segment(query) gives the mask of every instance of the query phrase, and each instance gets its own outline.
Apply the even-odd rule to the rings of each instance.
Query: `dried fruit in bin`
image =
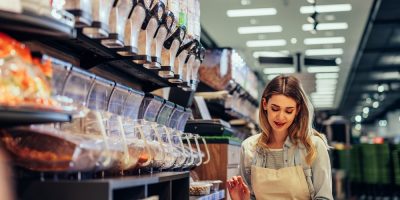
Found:
[[[2,142],[5,148],[11,155],[17,165],[36,171],[86,171],[95,169],[97,163],[100,157],[103,153],[103,141],[98,139],[68,134],[54,129],[49,129],[45,130],[36,128],[21,127],[6,130],[2,130],[0,134]]]
[[[37,59],[32,59],[29,49],[24,45],[4,34],[0,33],[0,93],[2,94],[0,97],[0,106],[25,107],[42,108],[54,110],[61,110],[60,106],[55,100],[51,98],[51,88],[49,80],[51,77],[52,72],[51,63],[42,63]]]

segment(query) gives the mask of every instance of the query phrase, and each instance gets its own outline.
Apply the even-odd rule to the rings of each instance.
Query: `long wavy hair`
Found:
[[[279,75],[269,82],[263,92],[262,97],[268,102],[272,95],[284,95],[293,99],[294,99],[297,104],[297,113],[293,122],[288,129],[288,135],[291,141],[294,145],[298,145],[300,141],[307,149],[306,161],[308,165],[312,164],[316,157],[316,149],[311,140],[311,135],[320,135],[312,128],[312,124],[314,115],[314,109],[299,80],[293,76],[283,75]],[[268,145],[271,141],[273,137],[272,133],[272,129],[267,117],[267,110],[264,110],[261,102],[259,110],[259,120],[262,133],[257,145],[268,148]]]

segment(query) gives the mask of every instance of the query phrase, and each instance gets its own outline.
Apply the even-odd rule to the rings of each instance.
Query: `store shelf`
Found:
[[[224,103],[226,101],[222,100],[207,100],[206,103],[211,115],[213,116],[217,116],[224,120],[229,122],[230,120],[241,119],[245,120],[246,122],[255,124],[256,126],[258,125],[254,120],[249,117],[242,114],[234,110],[230,109],[226,109]]]
[[[157,70],[150,70],[143,67],[142,65],[132,62],[132,57],[124,57],[119,55],[113,50],[106,47],[101,44],[101,40],[88,38],[87,36],[83,34],[81,29],[77,29],[77,37],[73,39],[63,40],[56,40],[40,39],[39,42],[68,54],[72,55],[80,60],[80,67],[97,73],[106,78],[114,79],[112,76],[117,76],[127,82],[135,82],[140,83],[143,91],[148,92],[165,87],[176,87],[177,85],[168,82],[168,80],[160,77]]]
[[[22,109],[10,108],[0,107],[0,127],[7,127],[20,125],[37,124],[42,123],[63,122],[67,122],[71,120],[71,115],[60,112],[52,111],[39,111],[38,109],[32,110],[34,109]]]
[[[215,200],[224,199],[225,197],[225,190],[220,190],[209,194],[210,195],[198,196],[190,196],[189,200]]]
[[[76,180],[38,181],[24,182],[20,185],[23,185],[19,194],[21,194],[20,199],[41,200],[48,200],[52,199],[63,200],[87,200],[91,199],[102,200],[138,199],[156,195],[163,199],[170,200],[189,199],[189,172],[163,172],[150,175],[131,176],[125,177],[111,178],[91,180]]]
[[[50,17],[46,16],[42,16],[29,11],[25,11],[21,14],[8,12],[4,11],[0,11],[0,19],[1,23],[0,27],[0,31],[8,33],[12,36],[22,40],[27,38],[32,39],[35,37],[40,37],[47,36],[45,37],[66,38],[74,38],[76,34],[76,30],[72,27],[68,25]]]

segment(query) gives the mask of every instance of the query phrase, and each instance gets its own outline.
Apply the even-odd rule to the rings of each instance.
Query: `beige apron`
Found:
[[[304,172],[302,166],[285,167],[277,170],[273,169],[265,168],[256,166],[253,159],[253,164],[251,167],[251,183],[256,199],[261,200],[285,200],[289,199],[294,200],[311,200],[310,193]],[[295,155],[295,166],[298,159],[299,155]]]
[[[251,169],[251,177],[252,187],[255,195],[257,199],[262,200],[285,200],[289,199],[298,200],[311,200],[309,192],[303,169],[301,166],[297,166],[282,168],[277,170],[259,167],[253,165]]]

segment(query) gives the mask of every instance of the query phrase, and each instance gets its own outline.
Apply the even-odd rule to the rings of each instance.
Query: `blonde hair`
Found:
[[[312,164],[316,157],[316,148],[313,144],[311,140],[311,136],[314,135],[320,136],[319,133],[312,128],[312,124],[314,115],[314,110],[312,105],[305,92],[301,85],[299,80],[293,76],[280,75],[271,80],[265,88],[263,92],[262,97],[268,102],[272,95],[277,95],[279,94],[284,95],[293,99],[296,101],[297,105],[298,112],[293,122],[288,129],[288,135],[291,141],[294,145],[298,145],[298,142],[300,142],[306,147],[307,154],[305,159],[308,165],[312,165]],[[268,121],[267,115],[267,111],[263,109],[262,104],[260,104],[259,113],[259,118],[260,126],[262,133],[260,138],[257,144],[268,149],[268,145],[271,141],[272,129]]]

